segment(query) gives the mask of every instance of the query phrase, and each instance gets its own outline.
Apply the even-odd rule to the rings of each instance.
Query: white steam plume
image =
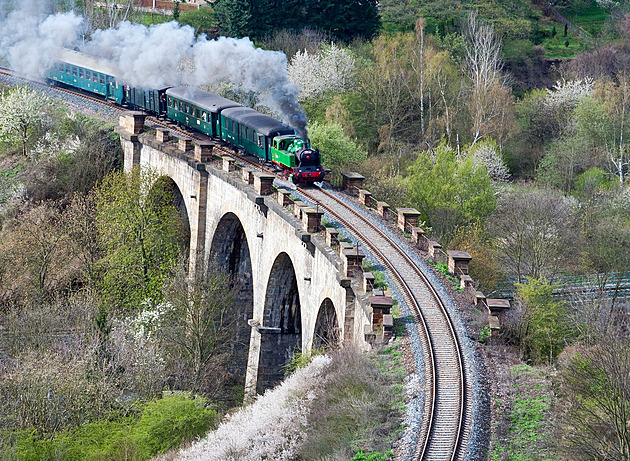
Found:
[[[178,85],[207,86],[218,88],[221,83],[228,81],[245,91],[259,94],[261,103],[297,130],[300,135],[306,136],[306,117],[297,101],[300,88],[288,81],[287,60],[283,52],[257,49],[248,38],[240,39],[222,37],[210,41],[204,36],[196,38],[191,27],[172,22],[148,27],[127,22],[120,23],[115,29],[96,30],[88,42],[80,43],[79,39],[85,22],[73,13],[45,15],[44,0],[21,2],[22,6],[8,14],[2,14],[2,4],[8,0],[0,0],[0,55],[7,60],[12,68],[30,76],[42,77],[51,65],[60,47],[77,48],[86,53],[102,59],[118,71],[117,77],[126,84],[148,88],[159,88]]]
[[[42,78],[54,62],[60,48],[71,46],[77,42],[83,27],[83,18],[72,13],[63,13],[49,16],[49,9],[47,0],[18,1],[19,8],[12,9],[9,0],[0,0],[0,58],[4,61],[14,70],[23,75],[38,78]]]

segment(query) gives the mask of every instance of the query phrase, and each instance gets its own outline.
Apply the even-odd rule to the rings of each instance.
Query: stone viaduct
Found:
[[[278,382],[283,377],[282,369],[295,350],[308,351],[325,343],[354,344],[361,348],[367,348],[366,336],[372,338],[373,310],[369,301],[372,297],[370,282],[357,267],[361,257],[344,256],[344,251],[335,251],[339,244],[334,238],[334,229],[326,240],[313,231],[321,213],[291,199],[288,192],[274,189],[272,176],[237,167],[233,159],[213,154],[214,143],[193,141],[181,136],[174,140],[167,129],[146,129],[142,114],[123,115],[118,130],[124,152],[124,162],[126,171],[137,165],[150,168],[171,184],[181,211],[188,221],[190,230],[190,270],[212,263],[222,271],[229,272],[239,286],[236,304],[239,318],[232,349],[232,371],[244,378],[245,395],[250,396]]]

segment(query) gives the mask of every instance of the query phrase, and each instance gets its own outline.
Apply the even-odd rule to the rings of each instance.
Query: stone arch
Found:
[[[318,348],[323,347],[327,349],[335,349],[340,345],[341,337],[341,329],[340,329],[336,311],[333,303],[330,298],[325,298],[321,304],[318,313],[316,321],[313,339],[313,348]]]
[[[187,207],[182,193],[176,182],[170,177],[166,175],[163,175],[158,177],[153,184],[149,193],[149,197],[159,189],[169,194],[172,194],[172,203],[179,212],[181,219],[180,221],[181,225],[179,230],[180,234],[179,239],[185,246],[186,252],[184,253],[187,257],[191,244],[191,226],[190,219]]]
[[[230,288],[235,289],[234,308],[238,310],[230,348],[230,356],[227,363],[228,379],[228,386],[226,390],[231,394],[231,398],[237,400],[243,395],[244,390],[251,331],[248,320],[253,318],[253,288],[252,263],[249,247],[244,228],[238,217],[232,213],[227,213],[220,220],[213,236],[208,263],[209,268],[230,274]]]
[[[281,253],[275,260],[270,272],[265,299],[263,318],[263,326],[259,330],[261,334],[261,343],[258,373],[258,391],[261,392],[281,381],[284,375],[283,369],[291,360],[295,351],[300,349],[302,344],[302,333],[300,299],[296,274],[293,263],[287,253]]]

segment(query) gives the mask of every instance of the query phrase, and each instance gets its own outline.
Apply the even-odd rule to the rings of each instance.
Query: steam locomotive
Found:
[[[294,183],[310,183],[323,180],[325,175],[318,150],[311,148],[309,140],[297,136],[294,129],[275,119],[231,100],[190,86],[182,86],[159,89],[146,89],[129,86],[117,80],[115,71],[92,56],[70,50],[63,50],[57,62],[47,73],[47,79],[52,83],[66,86],[97,95],[123,106],[164,117],[213,137],[221,139],[265,161],[271,162],[281,168],[286,177],[290,177]]]

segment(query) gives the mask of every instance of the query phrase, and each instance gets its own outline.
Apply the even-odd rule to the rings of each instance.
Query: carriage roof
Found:
[[[241,124],[254,129],[259,133],[267,136],[290,135],[295,135],[294,129],[283,123],[271,117],[261,113],[253,109],[245,107],[235,107],[223,110],[222,115]]]
[[[112,65],[103,60],[91,55],[68,49],[61,49],[57,54],[57,61],[64,62],[79,67],[87,69],[111,76],[115,77],[118,72]]]
[[[238,103],[223,97],[207,92],[196,87],[188,86],[179,86],[168,89],[166,93],[169,95],[214,113],[217,113],[226,108],[233,107],[243,107]]]

